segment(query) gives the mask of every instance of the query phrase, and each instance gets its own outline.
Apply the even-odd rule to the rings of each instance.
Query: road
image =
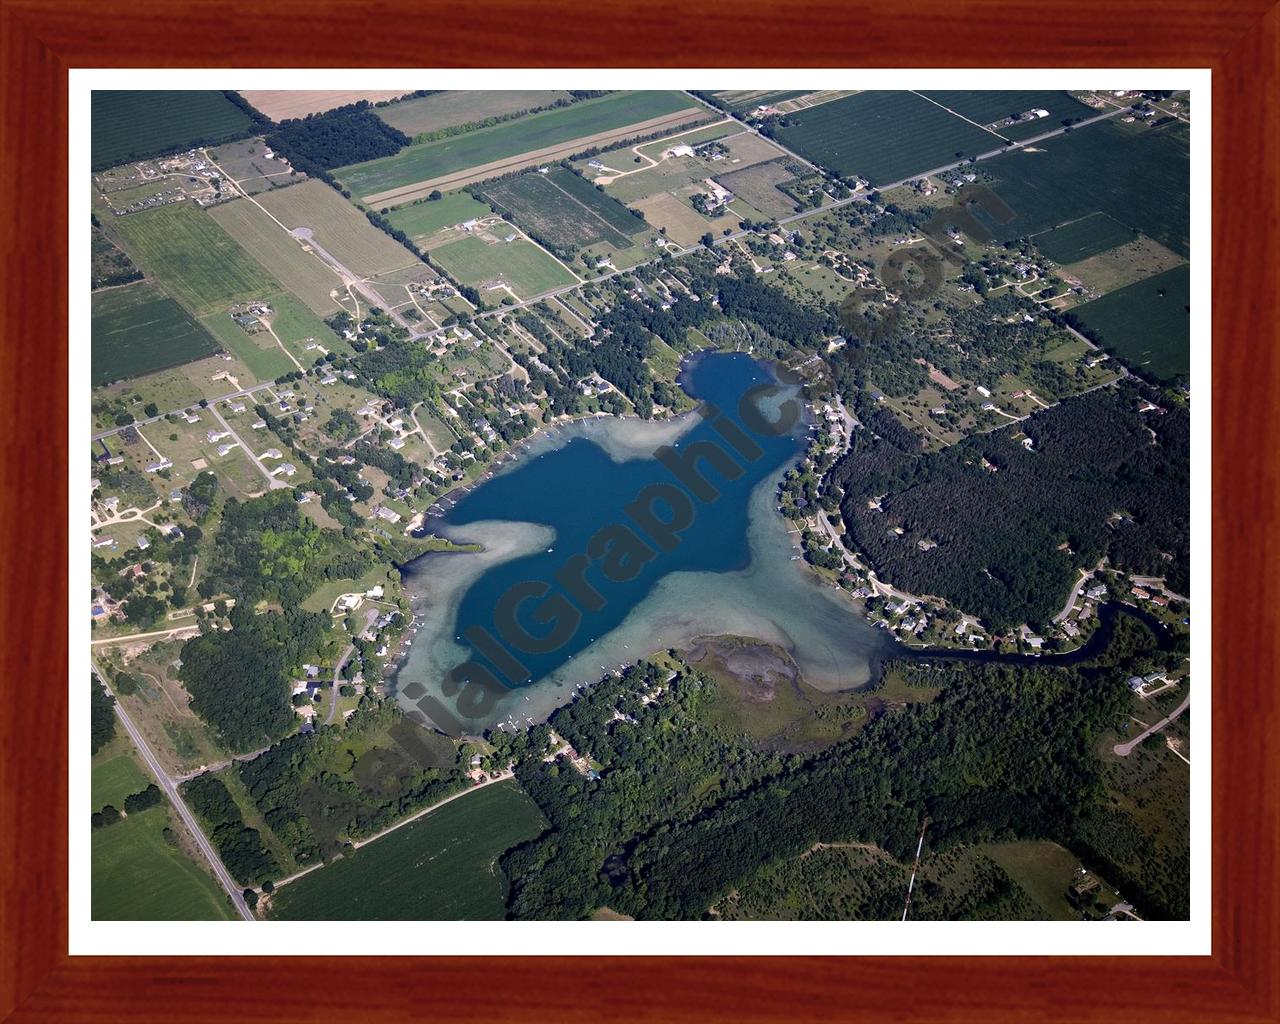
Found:
[[[180,794],[175,782],[162,767],[145,740],[117,698],[115,702],[115,711],[126,732],[186,826],[201,852],[208,862],[215,876],[226,892],[240,917],[248,921],[257,920],[244,899],[241,890],[232,878]],[[91,659],[91,666],[101,685],[110,693],[110,689],[100,668]]]
[[[143,640],[166,638],[171,638],[185,634],[194,634],[199,633],[201,627],[197,624],[193,624],[170,629],[144,633],[130,634],[107,638],[91,640],[91,646],[103,646]]]
[[[1149,736],[1160,731],[1180,716],[1190,704],[1191,696],[1189,691],[1182,703],[1170,715],[1148,728],[1136,738],[1125,743],[1117,744],[1113,747],[1113,751],[1117,756],[1126,757]]]
[[[208,411],[212,413],[224,430],[229,433],[268,482],[269,489],[283,489],[292,486],[271,474],[271,473],[249,446],[242,439],[214,406],[210,405]]]

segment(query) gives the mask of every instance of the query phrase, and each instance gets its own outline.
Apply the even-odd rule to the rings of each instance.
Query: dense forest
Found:
[[[245,751],[282,737],[296,721],[289,702],[289,681],[303,663],[327,642],[332,620],[324,613],[307,613],[292,607],[287,612],[255,614],[249,606],[239,604],[230,611],[231,632],[212,630],[186,641],[181,652],[181,680],[192,697],[191,708],[212,727],[221,742],[234,751]]]
[[[1139,414],[1142,392],[1129,384],[1071,399],[1021,424],[1030,448],[1012,428],[976,435],[941,451],[925,454],[867,430],[860,433],[852,452],[833,470],[830,481],[842,489],[841,513],[854,542],[884,578],[907,591],[940,596],[996,628],[1047,621],[1059,610],[1081,566],[1093,566],[1104,554],[1120,570],[1167,577],[1171,589],[1185,593],[1189,570],[1189,413],[1184,406]],[[937,547],[922,551],[919,541],[932,540]],[[880,497],[879,509],[868,503]]]
[[[1149,660],[1155,641],[1142,625],[1118,627],[1109,650],[1091,665],[1076,667],[912,662],[899,666],[909,685],[938,691],[936,698],[882,711],[856,736],[810,758],[757,748],[722,733],[702,711],[713,683],[690,671],[668,681],[651,665],[630,669],[618,680],[606,679],[552,716],[548,726],[602,766],[599,778],[581,774],[562,760],[548,763],[538,753],[548,727],[537,727],[528,735],[529,751],[517,759],[517,776],[552,824],[550,832],[505,854],[501,865],[513,882],[508,907],[514,918],[577,917],[601,905],[644,919],[698,919],[729,892],[820,843],[865,842],[908,864],[924,817],[934,857],[969,843],[1017,838],[1054,840],[1095,859],[1152,918],[1186,916],[1185,861],[1142,858],[1150,874],[1123,869],[1120,843],[1150,845],[1151,840],[1107,796],[1095,747],[1103,730],[1124,724],[1130,696],[1123,682],[1127,672]],[[1016,902],[997,871],[987,871],[963,901],[974,916],[986,916],[997,904]],[[493,738],[501,756],[514,740],[501,733]],[[873,897],[863,910],[870,917],[884,909]],[[637,693],[662,690],[656,699],[643,704]]]
[[[274,601],[287,608],[294,607],[327,579],[357,579],[369,566],[369,556],[345,541],[340,532],[320,527],[300,512],[290,490],[279,490],[243,502],[228,497],[223,509],[216,556],[197,588],[203,597],[224,593],[250,605],[262,600]]]
[[[95,754],[115,737],[116,733],[115,699],[102,686],[96,676],[91,673],[91,739],[92,753]]]
[[[355,104],[281,123],[276,129],[266,136],[267,145],[288,157],[294,167],[309,174],[334,168],[392,155],[411,142],[408,136],[390,126],[375,115],[366,100]]]
[[[279,876],[279,865],[264,844],[260,833],[245,824],[240,810],[224,783],[214,775],[204,774],[183,784],[182,793],[190,807],[205,827],[227,869],[236,881],[243,885],[256,885],[268,879]]]
[[[457,767],[453,744],[405,720],[394,702],[364,703],[342,730],[330,729],[288,737],[260,756],[239,766],[240,777],[271,829],[300,865],[338,855],[349,841],[380,831],[402,816],[455,793],[468,784]]]

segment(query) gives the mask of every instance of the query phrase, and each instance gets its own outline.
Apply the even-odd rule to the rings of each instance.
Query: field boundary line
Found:
[[[1004,137],[1001,136],[989,127],[978,123],[963,115],[953,109],[946,106],[915,90],[910,90],[911,93],[942,109],[968,123],[983,130],[1004,141]]]

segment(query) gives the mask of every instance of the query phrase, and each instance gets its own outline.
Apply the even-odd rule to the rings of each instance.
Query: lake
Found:
[[[707,634],[746,634],[788,649],[810,684],[832,691],[866,684],[879,660],[896,649],[891,639],[857,615],[850,602],[797,559],[799,538],[776,509],[776,486],[805,448],[808,429],[796,386],[779,383],[768,367],[744,354],[704,353],[687,360],[681,382],[701,409],[673,421],[653,423],[609,417],[580,422],[540,434],[500,471],[461,498],[442,518],[428,520],[428,529],[459,543],[480,543],[480,553],[432,553],[404,569],[419,630],[393,682],[403,704],[450,734],[538,722],[607,670]]]

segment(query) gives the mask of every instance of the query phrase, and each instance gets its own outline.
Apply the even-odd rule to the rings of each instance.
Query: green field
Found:
[[[232,302],[257,298],[279,290],[279,284],[204,211],[188,201],[114,219],[112,227],[123,239],[126,250],[148,274],[163,283],[172,294],[200,316],[213,311],[224,312]]]
[[[163,838],[163,831],[169,821],[167,804],[134,814],[114,824],[92,831],[92,916],[94,920],[231,920],[234,916],[226,897],[211,876]]]
[[[248,367],[256,381],[270,381],[297,368],[276,343],[270,333],[264,331],[254,335],[247,334],[226,312],[209,314],[201,320],[210,333],[214,335],[227,351],[235,354]]]
[[[439,200],[416,203],[392,210],[387,218],[396,229],[403,231],[419,244],[424,240],[446,228],[455,226],[469,220],[491,215],[491,209],[464,191],[446,194]]]
[[[1080,865],[1079,859],[1069,851],[1055,843],[1038,841],[1020,841],[991,844],[981,847],[982,851],[999,865],[1027,894],[1044,912],[1047,918],[1055,920],[1080,920],[1080,911],[1073,908],[1067,898],[1068,887],[1076,878]]]
[[[146,281],[124,287],[96,292],[92,297],[91,344],[91,381],[93,386],[138,376],[205,357],[217,351],[217,343],[180,305]]]
[[[92,766],[91,805],[95,812],[109,805],[121,810],[125,798],[130,795],[145,790],[151,782],[150,778],[142,772],[132,754],[125,751]]]
[[[778,91],[765,91],[724,90],[712,92],[713,96],[736,114],[747,113],[759,106],[776,104],[806,95],[809,90]]]
[[[973,121],[992,128],[1007,139],[1020,140],[1060,128],[1064,119],[1080,119],[1100,113],[1060,90],[964,90],[960,91],[921,91],[923,95]],[[1012,116],[1025,114],[1034,109],[1045,109],[1049,116],[1018,122],[1011,126],[1003,126],[996,123]]]
[[[304,252],[299,242],[254,203],[246,199],[236,199],[211,208],[209,214],[217,224],[257,260],[272,271],[284,286],[300,298],[316,313],[327,314],[337,310],[340,306],[329,294],[335,290],[342,290],[343,286],[338,276],[314,254]]]
[[[366,217],[332,188],[318,180],[309,180],[300,184],[262,194],[256,197],[263,207],[290,229],[306,228],[311,230],[315,242],[356,275],[370,277],[415,264],[415,257],[407,249],[370,223]]]
[[[878,187],[1002,147],[1001,139],[919,96],[903,91],[869,91],[858,93],[786,115],[787,127],[777,129],[777,140],[813,162],[843,176],[859,175]]]
[[[197,145],[221,142],[249,132],[254,122],[219,91],[134,90],[126,91],[94,90],[92,94],[91,135],[92,166],[94,170],[106,169],[129,161],[181,150]]]
[[[645,222],[631,214],[623,205],[573,172],[557,165],[544,174],[534,171],[499,183],[486,189],[484,194],[499,210],[508,212],[517,223],[531,234],[556,248],[580,249],[596,243],[603,243],[617,249],[630,248],[634,243],[630,235],[647,231]]]
[[[1071,310],[1067,318],[1135,370],[1163,381],[1186,376],[1190,368],[1190,266],[1184,265],[1132,284]]]
[[[436,249],[432,254],[434,261],[462,284],[478,287],[491,282],[506,283],[522,300],[558,287],[575,284],[575,278],[549,255],[526,240],[518,238],[510,243],[489,244],[477,237],[469,236]],[[502,297],[487,296],[496,304]]]
[[[1076,130],[1036,144],[1034,151],[1017,150],[982,163],[982,170],[996,179],[989,187],[1015,214],[1007,224],[992,224],[993,233],[1000,242],[1033,235],[1099,211],[1108,214],[1117,221],[1161,243],[1185,258],[1189,255],[1189,137],[1187,127],[1179,123],[1156,128],[1120,125],[1113,119]]]
[[[550,105],[560,99],[568,99],[570,93],[560,90],[484,90],[480,91],[446,91],[427,96],[400,101],[375,109],[374,113],[386,123],[412,137],[450,127],[476,123],[491,117],[499,117]]]
[[[496,865],[502,852],[541,833],[546,824],[536,804],[511,780],[470,793],[320,869],[280,888],[272,897],[270,916],[277,919],[310,920],[490,920],[503,918],[508,883]]]
[[[1104,252],[1134,240],[1136,232],[1105,213],[1093,213],[1069,223],[1034,236],[1033,239],[1043,255],[1058,264],[1070,264]]]
[[[336,169],[333,175],[354,194],[368,196],[453,172],[622,127],[694,106],[694,101],[676,90],[615,93],[507,122],[492,127],[422,145],[408,147],[396,155]]]

